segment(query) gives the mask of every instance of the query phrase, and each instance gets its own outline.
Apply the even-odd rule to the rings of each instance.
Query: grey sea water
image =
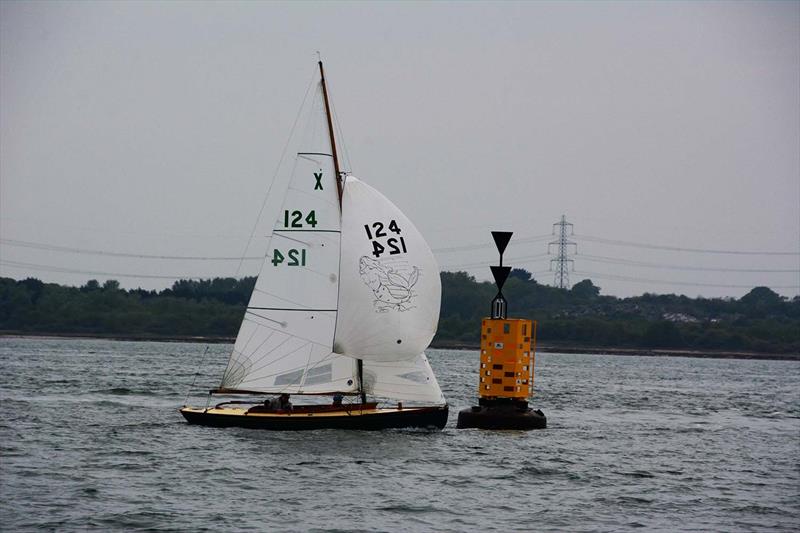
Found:
[[[474,402],[477,352],[431,350],[428,356],[453,411],[445,431],[393,430],[378,432],[322,431],[290,433],[188,426],[176,410],[182,404],[206,346],[199,344],[7,338],[0,340],[0,528],[4,531],[40,530],[265,531],[616,531],[629,529],[727,531],[800,530],[800,363],[789,361],[733,360],[651,357],[539,354],[536,365],[536,405],[548,414],[549,428],[531,432],[497,432],[455,429],[456,412]],[[196,388],[215,386],[231,347],[212,344]]]

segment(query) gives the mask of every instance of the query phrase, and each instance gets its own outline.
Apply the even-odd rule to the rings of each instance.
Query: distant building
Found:
[[[682,313],[662,313],[662,318],[670,322],[689,323],[698,323],[699,321],[696,317]]]

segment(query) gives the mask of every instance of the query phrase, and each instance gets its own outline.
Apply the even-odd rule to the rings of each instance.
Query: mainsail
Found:
[[[443,404],[444,399],[424,352],[435,332],[438,319],[441,290],[438,267],[426,242],[403,213],[375,189],[350,176],[345,180],[341,205],[330,137],[326,136],[325,116],[320,85],[286,190],[284,200],[269,238],[268,249],[221,384],[221,390],[300,394],[353,393],[359,391],[358,359],[363,361],[363,391],[378,397]]]
[[[341,222],[337,181],[333,164],[331,144],[327,135],[321,90],[318,86],[303,139],[297,144],[303,149],[297,153],[285,196],[270,237],[269,246],[222,381],[222,388],[270,392],[306,393],[340,391],[355,391],[358,386],[354,377],[355,363],[353,359],[336,356],[331,350],[337,314]]]

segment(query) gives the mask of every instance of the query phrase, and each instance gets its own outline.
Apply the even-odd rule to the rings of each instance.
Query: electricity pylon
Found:
[[[560,288],[569,288],[569,266],[574,270],[574,261],[568,257],[569,247],[574,246],[574,253],[577,253],[577,245],[575,242],[568,240],[567,228],[569,227],[569,235],[574,235],[573,224],[567,222],[565,215],[562,215],[560,222],[553,224],[553,234],[556,235],[556,227],[558,227],[558,240],[552,241],[548,244],[548,255],[552,246],[558,246],[558,256],[551,260],[550,270],[552,271],[555,262],[555,268],[554,285]]]

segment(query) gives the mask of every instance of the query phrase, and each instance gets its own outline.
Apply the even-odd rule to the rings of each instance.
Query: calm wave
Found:
[[[548,430],[527,432],[494,432],[455,429],[456,412],[474,403],[477,352],[431,350],[428,356],[453,411],[445,431],[401,430],[377,432],[322,431],[293,433],[188,426],[178,414],[206,346],[197,344],[0,338],[0,403],[0,529],[207,531],[375,531],[678,530],[800,530],[800,362],[540,354],[537,359],[535,405],[548,414]],[[189,403],[205,403],[202,391],[217,385],[230,346],[211,345]]]

